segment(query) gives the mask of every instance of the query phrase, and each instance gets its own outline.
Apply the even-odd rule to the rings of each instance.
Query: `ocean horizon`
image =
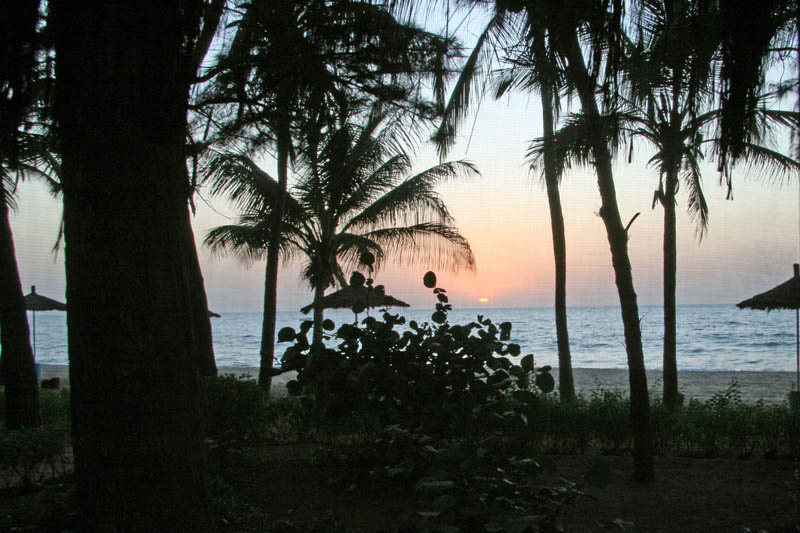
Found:
[[[677,353],[679,370],[720,371],[795,371],[795,320],[793,312],[740,310],[731,304],[695,304],[677,306]],[[568,322],[573,368],[627,369],[623,330],[619,308],[613,306],[568,308]],[[450,324],[463,324],[476,320],[479,314],[498,324],[507,321],[513,324],[510,341],[519,344],[523,355],[533,352],[536,365],[558,366],[554,313],[550,307],[455,309],[448,314]],[[211,320],[217,365],[221,367],[259,367],[262,312],[229,312]],[[67,343],[66,314],[57,312],[38,312],[36,318],[36,363],[60,365],[67,364]],[[660,369],[662,365],[663,309],[659,306],[640,306],[645,365],[649,369]],[[311,316],[298,312],[280,311],[277,318],[277,329],[287,326],[296,328]],[[403,308],[388,311],[421,323],[429,322],[433,309]],[[355,320],[350,310],[327,310],[325,315],[338,325]],[[279,358],[289,344],[277,343],[275,353]],[[383,314],[374,308],[369,315],[380,318]],[[363,320],[367,315],[363,312],[358,319]],[[29,323],[33,327],[30,312]]]

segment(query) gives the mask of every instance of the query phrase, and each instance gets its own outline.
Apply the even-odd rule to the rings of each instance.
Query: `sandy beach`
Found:
[[[766,403],[781,403],[786,401],[787,395],[797,380],[793,372],[752,372],[744,371],[736,372],[680,371],[679,376],[679,388],[688,401],[693,398],[700,400],[708,400],[716,393],[725,390],[735,379],[744,401],[752,403],[762,400]],[[597,369],[575,368],[574,373],[577,392],[587,395],[602,389],[628,391],[627,371],[618,369]],[[40,365],[42,380],[58,376],[62,387],[69,386],[68,367],[64,365]],[[651,396],[656,397],[661,395],[663,379],[661,370],[649,370],[647,373]],[[258,374],[258,367],[220,367],[220,374],[243,376],[256,379]],[[286,393],[286,383],[294,377],[294,372],[275,377],[273,383],[273,394],[281,395]],[[553,369],[554,376],[558,381],[558,369]]]

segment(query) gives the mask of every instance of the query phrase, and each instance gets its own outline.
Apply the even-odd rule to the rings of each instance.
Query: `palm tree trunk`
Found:
[[[564,221],[560,199],[559,184],[559,177],[555,171],[554,156],[552,152],[552,148],[546,145],[544,157],[544,173],[549,205],[554,253],[555,269],[555,318],[557,337],[559,369],[559,393],[562,401],[573,401],[576,396],[575,392],[567,323],[566,298],[566,249]],[[543,116],[543,134],[546,139],[552,136],[554,131],[553,92],[547,84],[542,86],[541,97]]]
[[[598,124],[592,130],[592,146],[595,168],[602,202],[600,214],[606,228],[621,308],[629,372],[630,396],[630,408],[634,437],[634,465],[633,478],[638,481],[646,481],[654,478],[649,396],[644,361],[637,300],[632,277],[631,265],[627,247],[628,237],[627,230],[622,222],[617,202],[610,153],[595,96],[595,85],[586,68],[577,35],[574,33],[564,51],[569,64],[569,74],[576,85],[583,113]]]
[[[677,259],[676,230],[676,208],[675,197],[678,180],[675,174],[671,173],[667,177],[663,204],[664,208],[663,269],[664,328],[663,353],[663,401],[666,408],[671,411],[681,402],[678,390],[678,381],[676,351],[676,281]]]
[[[291,139],[290,135],[287,103],[279,99],[278,110],[277,154],[278,182],[281,192],[278,203],[273,210],[272,225],[266,263],[264,307],[260,356],[259,384],[267,393],[271,388],[272,374],[271,370],[273,365],[275,340],[277,309],[277,286],[282,224],[285,210],[288,185],[288,162]]]
[[[0,376],[5,386],[5,407],[6,425],[8,429],[14,429],[40,426],[39,391],[34,358],[30,343],[30,336],[22,289],[16,260],[8,206],[4,195],[4,191],[0,190]]]
[[[184,46],[199,10],[195,3],[138,2],[135,11],[125,2],[115,0],[101,3],[53,1],[50,5],[57,60],[55,107],[63,156],[62,171],[65,241],[74,470],[80,531],[121,531],[214,530],[210,508],[194,329],[191,276],[187,267],[185,133],[190,72]]]
[[[323,330],[322,323],[324,319],[324,309],[322,305],[322,299],[326,288],[320,284],[314,288],[313,315],[313,327],[312,344],[316,345],[323,342]]]
[[[192,306],[195,339],[193,345],[196,350],[199,375],[205,377],[214,376],[218,374],[214,353],[211,321],[208,311],[207,299],[202,272],[199,262],[196,246],[189,216],[188,205],[185,210],[186,214],[183,231],[186,241],[187,256],[186,254],[187,269],[191,286]]]

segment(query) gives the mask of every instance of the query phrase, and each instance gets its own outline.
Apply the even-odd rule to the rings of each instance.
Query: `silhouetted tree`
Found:
[[[512,66],[502,72],[497,93],[498,98],[509,89],[520,89],[539,92],[542,112],[543,139],[552,138],[560,110],[560,95],[566,88],[562,72],[558,65],[558,59],[547,45],[546,29],[539,25],[524,25],[514,33],[521,33],[526,37],[514,46],[504,47],[504,61]],[[559,368],[559,393],[562,401],[574,401],[575,393],[567,320],[566,297],[566,244],[564,220],[559,188],[562,175],[549,140],[541,145],[540,157],[535,157],[532,166],[541,170],[548,197],[555,266],[555,315]]]
[[[702,189],[701,161],[707,156],[721,153],[725,138],[716,134],[725,115],[720,107],[717,88],[722,58],[720,12],[717,3],[685,0],[672,2],[644,1],[636,15],[639,38],[629,55],[628,64],[630,101],[626,101],[625,128],[636,138],[646,139],[657,151],[648,162],[659,171],[659,185],[654,195],[653,206],[659,203],[664,209],[664,239],[663,294],[664,300],[663,403],[671,411],[679,402],[676,344],[676,280],[677,268],[676,209],[679,184],[683,181],[688,194],[688,211],[697,222],[697,231],[701,237],[707,226],[708,208]],[[755,112],[757,127],[753,128],[752,140],[739,140],[736,159],[771,170],[771,174],[790,172],[794,167],[791,159],[773,150],[766,144],[773,135],[773,128],[797,126],[793,114],[768,108],[769,96],[759,96]],[[727,184],[730,190],[730,171],[726,171]]]
[[[298,177],[297,183],[287,198],[281,246],[287,258],[298,254],[305,259],[303,275],[314,290],[314,342],[322,341],[322,298],[326,289],[334,285],[346,286],[345,271],[358,267],[359,255],[368,251],[374,255],[376,269],[385,261],[407,263],[423,262],[437,268],[474,269],[474,258],[468,243],[455,227],[453,219],[434,188],[438,182],[478,173],[473,166],[463,161],[442,163],[409,177],[411,162],[407,154],[396,147],[398,126],[377,110],[361,125],[347,122],[322,130],[313,124],[297,155],[295,167]],[[238,223],[214,228],[208,233],[205,243],[215,249],[229,249],[248,259],[263,256],[270,243],[270,220],[279,200],[280,185],[246,156],[222,154],[213,161],[209,170],[213,193],[227,195],[242,210]]]
[[[618,91],[617,82],[623,59],[623,44],[627,41],[623,26],[624,9],[623,0],[584,0],[566,3],[531,0],[498,0],[493,4],[496,18],[514,15],[525,17],[523,24],[531,28],[538,26],[547,37],[548,46],[561,69],[567,86],[576,95],[589,127],[586,131],[589,141],[586,152],[582,153],[583,163],[591,161],[595,169],[602,205],[599,214],[606,228],[621,308],[629,372],[631,416],[634,433],[634,478],[643,482],[653,477],[653,457],[649,398],[642,346],[637,299],[633,283],[628,247],[627,227],[623,224],[617,202],[612,166],[613,142],[618,133],[609,127],[617,121],[609,121],[606,114],[616,106]],[[453,134],[459,121],[464,118],[470,98],[469,84],[464,82],[456,85],[440,129],[434,139],[444,145]],[[589,65],[583,53],[589,53]],[[465,68],[475,68],[473,63]]]
[[[342,98],[360,100],[365,103],[377,101],[411,110],[423,117],[433,114],[434,108],[419,96],[419,81],[432,73],[441,73],[450,45],[441,38],[397,21],[380,2],[350,1],[338,2],[282,0],[250,2],[244,5],[244,13],[237,25],[236,37],[211,72],[216,72],[215,82],[197,104],[198,109],[218,103],[236,103],[232,121],[226,123],[222,134],[247,130],[256,139],[255,144],[272,144],[277,162],[277,179],[280,189],[286,194],[295,125],[299,117],[335,107]],[[278,199],[273,215],[270,245],[267,249],[259,382],[265,389],[270,387],[274,353],[277,282],[282,215],[287,199]]]
[[[629,373],[631,415],[634,437],[634,480],[645,481],[653,478],[653,455],[649,397],[644,362],[637,299],[634,287],[628,248],[628,234],[618,207],[612,166],[613,142],[617,135],[612,126],[614,122],[606,117],[617,105],[617,74],[622,64],[625,35],[623,29],[623,4],[621,0],[587,0],[565,4],[530,0],[511,3],[507,8],[525,13],[529,23],[543,25],[547,30],[551,47],[563,65],[565,78],[577,95],[587,126],[588,150],[580,156],[584,163],[591,161],[595,169],[601,200],[600,216],[604,223],[608,237],[622,315]],[[589,53],[589,64],[584,56],[584,45]]]
[[[189,88],[195,76],[192,58],[200,31],[204,5],[200,0],[166,4],[158,1],[124,2],[56,1],[48,3],[55,41],[56,65],[55,116],[61,145],[71,393],[73,443],[77,502],[81,529],[95,531],[130,530],[212,530],[199,393],[192,274],[187,266],[189,225],[185,137]]]
[[[41,424],[39,408],[39,392],[34,357],[30,343],[28,322],[15,252],[9,214],[12,207],[18,167],[23,157],[20,139],[22,126],[31,113],[37,76],[36,64],[38,47],[37,26],[39,19],[39,1],[25,0],[17,2],[6,2],[0,9],[0,353],[0,379],[5,385],[5,402],[6,424],[8,428],[35,427]]]

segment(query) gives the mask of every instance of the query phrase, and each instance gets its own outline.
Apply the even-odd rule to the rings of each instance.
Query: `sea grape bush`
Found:
[[[407,427],[425,427],[427,432],[448,431],[468,432],[474,424],[485,424],[489,419],[501,423],[507,416],[527,423],[525,413],[526,401],[535,401],[535,395],[528,390],[534,387],[545,393],[553,391],[554,383],[549,367],[534,368],[533,354],[524,355],[518,365],[509,358],[520,356],[520,346],[502,341],[510,338],[510,323],[498,325],[478,314],[477,320],[463,325],[449,323],[447,314],[452,308],[444,289],[437,287],[435,275],[430,271],[423,279],[438,300],[430,323],[408,322],[408,328],[401,330],[406,323],[405,317],[384,311],[381,318],[367,317],[359,325],[343,324],[334,334],[339,343],[334,349],[322,345],[310,346],[307,335],[313,325],[308,321],[302,322],[299,331],[286,327],[279,332],[279,341],[291,342],[282,359],[282,370],[297,370],[297,379],[288,383],[289,392],[307,399],[315,410],[333,416],[364,410],[374,412],[387,424],[401,423]],[[323,328],[331,333],[336,326],[327,319]]]

